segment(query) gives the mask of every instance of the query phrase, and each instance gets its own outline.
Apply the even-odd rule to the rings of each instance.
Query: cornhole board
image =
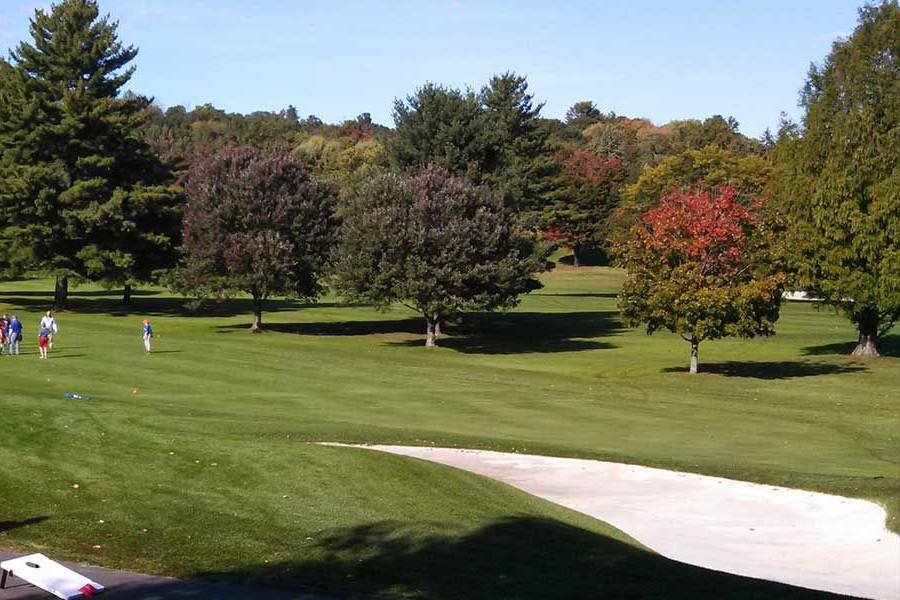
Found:
[[[105,590],[103,586],[54,561],[40,553],[0,562],[0,589],[5,588],[8,576],[15,576],[63,600],[72,600],[90,597]]]

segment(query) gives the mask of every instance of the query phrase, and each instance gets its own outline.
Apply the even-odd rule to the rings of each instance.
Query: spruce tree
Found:
[[[171,265],[177,240],[179,200],[175,189],[168,187],[171,175],[138,134],[150,101],[144,97],[120,94],[135,70],[130,64],[139,51],[118,41],[116,23],[100,13],[96,0],[63,0],[48,11],[36,10],[30,25],[31,41],[23,41],[12,52],[0,75],[0,189],[0,212],[3,218],[2,243],[11,263],[18,269],[45,273],[57,276],[56,304],[61,306],[66,300],[69,278],[97,280],[109,285],[126,285],[152,278],[152,274]]]
[[[553,190],[553,181],[557,168],[548,141],[549,134],[540,118],[541,104],[535,104],[525,77],[508,72],[495,77],[478,93],[447,88],[429,82],[403,101],[397,100],[394,107],[395,130],[385,147],[392,167],[413,171],[432,164],[466,177],[475,184],[484,184],[501,192],[508,210],[537,213]]]
[[[877,356],[877,338],[887,332],[900,317],[900,4],[895,0],[861,8],[859,24],[849,39],[836,42],[822,66],[812,66],[801,99],[806,112],[801,126],[783,125],[775,155],[777,200],[791,222],[789,245],[799,284],[842,312],[858,327],[858,342],[853,355]]]

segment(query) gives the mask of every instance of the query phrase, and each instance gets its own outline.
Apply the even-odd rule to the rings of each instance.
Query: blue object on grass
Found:
[[[64,396],[68,399],[85,400],[89,400],[91,397],[87,396],[74,392],[65,392]]]

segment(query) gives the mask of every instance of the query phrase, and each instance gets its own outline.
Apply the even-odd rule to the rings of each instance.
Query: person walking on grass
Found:
[[[52,333],[51,329],[42,326],[39,330],[38,341],[39,350],[41,359],[47,359],[50,342],[50,337]]]
[[[22,337],[22,325],[15,313],[10,319],[7,331],[8,345],[10,355],[19,355],[19,347]]]
[[[151,352],[151,340],[153,336],[152,326],[149,320],[146,319],[142,321],[142,337],[145,350],[146,354]]]
[[[0,319],[0,356],[9,350],[9,340],[8,336],[9,332],[9,320],[8,315],[4,313]]]
[[[52,349],[53,345],[53,336],[58,330],[58,326],[56,320],[53,315],[49,309],[41,320],[40,327],[49,330],[48,341],[48,349]]]

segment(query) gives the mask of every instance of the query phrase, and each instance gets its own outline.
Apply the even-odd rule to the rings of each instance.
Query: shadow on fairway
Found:
[[[587,339],[613,335],[623,331],[615,311],[597,312],[535,313],[524,312],[502,313],[466,313],[459,323],[444,324],[444,335],[439,340],[438,345],[464,353],[483,354],[509,354],[577,351],[615,348],[613,344]],[[423,318],[407,318],[399,320],[320,322],[306,323],[264,323],[264,330],[291,334],[315,336],[357,336],[395,334],[406,334],[417,338],[387,343],[394,345],[415,347],[424,345],[425,324]],[[245,329],[245,325],[227,325],[219,328],[226,332]]]
[[[99,290],[82,291],[74,290],[69,290],[68,295],[69,299],[107,297],[117,297],[121,300],[122,291],[113,289],[107,290]],[[3,294],[19,297],[35,297],[44,298],[51,304],[53,300],[53,291],[14,291],[10,292],[4,291]],[[133,290],[131,293],[132,298],[148,296],[157,296],[162,292],[155,290]]]
[[[805,355],[813,356],[826,355],[838,355],[849,356],[857,344],[856,340],[846,342],[816,346],[808,346],[803,349]],[[900,335],[886,335],[879,339],[877,346],[879,352],[882,356],[893,357],[900,357]]]
[[[718,572],[677,562],[613,539],[547,518],[507,518],[462,537],[423,536],[401,522],[383,522],[325,533],[312,542],[295,542],[304,555],[321,557],[316,560],[250,565],[230,573],[200,573],[198,577],[242,581],[252,580],[268,586],[347,597],[427,598],[431,600],[484,599],[502,598],[524,600],[619,598],[733,598],[838,598],[825,593]]]
[[[741,377],[771,380],[860,372],[865,371],[865,367],[854,365],[844,365],[825,363],[812,363],[793,361],[771,362],[752,362],[730,361],[719,363],[701,363],[699,369],[701,374],[705,373],[721,375],[729,377]],[[676,372],[685,373],[689,370],[686,366],[664,368],[663,372],[672,373]]]
[[[532,295],[546,297],[577,298],[594,298],[615,299],[619,296],[617,293],[609,292],[587,293],[544,293],[536,292]]]
[[[272,332],[312,336],[358,336],[392,334],[424,334],[424,321],[420,318],[408,318],[399,320],[351,321],[318,322],[300,323],[268,323],[263,320],[263,329],[268,332]],[[248,330],[248,325],[242,324],[218,326],[222,332],[244,331]]]
[[[591,248],[583,250],[580,262],[580,266],[584,267],[599,266],[610,266],[610,259],[606,252],[602,249],[596,248]],[[559,257],[559,263],[570,266],[574,266],[574,254],[569,254]]]
[[[158,296],[156,292],[151,292],[144,296],[133,297],[130,303],[126,305],[122,304],[121,299],[113,297],[106,293],[94,295],[94,292],[86,292],[84,297],[71,293],[65,309],[56,311],[61,314],[68,312],[91,314],[105,314],[116,317],[126,317],[132,315],[148,316],[213,317],[223,318],[247,315],[248,323],[253,312],[253,304],[250,299],[234,298],[221,301],[210,300],[197,307],[191,305],[192,299],[168,296]],[[6,291],[0,293],[0,304],[8,304],[34,311],[41,311],[51,308],[53,296],[41,293]],[[292,311],[302,308],[317,307],[335,307],[336,303],[308,303],[286,300],[268,300],[264,306],[264,314]]]
[[[2,533],[23,527],[44,522],[50,518],[47,516],[41,516],[15,521],[0,521],[0,533]]]

